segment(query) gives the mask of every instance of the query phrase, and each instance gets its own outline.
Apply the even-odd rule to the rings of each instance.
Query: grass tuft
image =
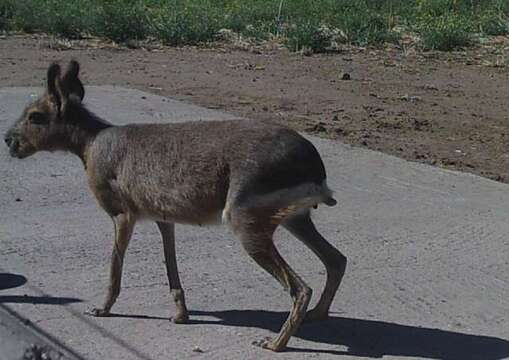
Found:
[[[154,38],[168,44],[193,44],[215,40],[220,30],[226,29],[256,40],[278,38],[293,50],[309,49],[314,52],[335,50],[343,44],[370,46],[399,41],[402,34],[394,29],[405,29],[419,35],[422,47],[426,49],[450,50],[472,45],[479,36],[509,35],[509,0],[286,0],[0,0],[0,30],[11,30],[29,32],[44,32],[67,38],[77,38],[85,34],[106,38],[119,42]]]
[[[471,25],[466,19],[459,15],[445,13],[435,18],[429,18],[422,21],[419,30],[421,38],[421,44],[424,49],[438,50],[447,51],[469,46],[473,43],[473,37],[471,29]]]

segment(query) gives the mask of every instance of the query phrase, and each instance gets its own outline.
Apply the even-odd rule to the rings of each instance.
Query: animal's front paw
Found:
[[[275,343],[271,338],[267,337],[264,337],[266,338],[260,340],[254,341],[252,343],[253,345],[258,346],[265,349],[271,350],[277,352],[284,350],[285,346],[280,346]]]
[[[93,308],[85,311],[85,314],[90,316],[99,317],[106,317],[110,315],[110,311],[103,308]]]
[[[178,313],[170,319],[175,323],[178,324],[184,324],[188,322],[189,321],[189,317],[187,313]]]

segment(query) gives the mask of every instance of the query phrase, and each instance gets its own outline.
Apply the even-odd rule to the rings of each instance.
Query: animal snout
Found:
[[[10,147],[14,140],[12,135],[11,133],[7,133],[4,138],[4,140],[7,146]]]
[[[4,137],[4,141],[11,151],[11,152],[16,150],[16,149],[19,145],[19,141],[17,136],[16,135],[16,134],[11,131],[9,131]]]

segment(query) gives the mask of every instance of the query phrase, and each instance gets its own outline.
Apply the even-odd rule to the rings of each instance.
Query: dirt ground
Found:
[[[110,84],[139,89],[256,119],[272,119],[298,129],[398,156],[407,159],[474,173],[503,182],[509,181],[509,38],[499,38],[482,47],[454,53],[421,53],[412,49],[389,47],[382,49],[345,48],[343,52],[308,56],[292,53],[277,47],[218,45],[208,48],[199,47],[167,48],[152,46],[130,49],[96,41],[70,43],[53,40],[43,36],[2,36],[0,40],[0,87],[42,85],[49,61],[75,59],[82,63],[82,78],[86,84]]]

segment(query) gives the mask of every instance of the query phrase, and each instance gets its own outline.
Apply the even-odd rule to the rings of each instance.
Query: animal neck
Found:
[[[76,103],[70,103],[66,110],[65,116],[66,120],[65,137],[65,149],[80,157],[83,163],[86,164],[86,153],[88,147],[99,133],[105,129],[113,126],[86,109],[83,105]]]

